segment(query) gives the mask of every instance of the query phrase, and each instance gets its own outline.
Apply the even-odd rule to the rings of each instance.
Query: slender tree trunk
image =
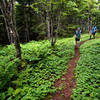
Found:
[[[54,33],[53,20],[51,18],[51,46],[54,46],[56,41],[55,40]]]
[[[60,27],[60,23],[62,11],[60,11],[60,13],[58,17],[57,27],[56,36],[57,38],[59,31]]]
[[[47,5],[46,12],[46,18],[47,28],[48,34],[47,34],[49,41],[50,39],[51,45],[52,46],[54,46],[56,42],[56,38],[57,38],[60,26],[61,14],[62,13],[61,10],[62,11],[60,7],[60,10],[58,8],[59,14],[57,15],[55,15],[54,8],[54,3],[53,5],[52,1],[48,2],[51,4],[49,5]]]
[[[30,39],[30,34],[32,34],[31,28],[32,24],[32,15],[31,11],[33,11],[31,7],[29,7],[29,22],[28,26],[30,27],[28,27],[29,33],[29,41]],[[29,6],[35,1],[29,0],[28,0],[29,2]]]
[[[88,18],[88,30],[90,34],[90,15]]]
[[[47,31],[48,33],[47,34],[48,38],[51,43],[51,46],[54,46],[55,44],[55,43],[54,30],[52,17],[51,16],[48,12],[48,10],[46,16],[47,27]]]
[[[91,32],[92,28],[92,16],[89,15],[88,20],[88,28],[89,34]]]
[[[27,19],[26,10],[25,3],[24,5],[24,15],[25,25],[25,29],[26,41],[27,43],[29,40],[29,34],[28,23]]]
[[[7,22],[5,16],[4,17],[4,18],[6,29],[8,35],[8,39],[10,43],[11,43],[10,30],[9,30]],[[4,16],[4,13],[2,9],[1,10],[1,11]]]
[[[16,30],[15,20],[14,7],[14,0],[9,1],[9,2],[5,0],[1,0],[3,1],[0,1],[0,7],[3,14],[6,26],[7,31],[11,38],[11,40],[9,40],[13,43],[14,43],[16,51],[16,57],[20,59],[21,59],[21,49],[20,45],[19,38],[18,34]]]
[[[50,19],[48,11],[47,12],[46,16],[47,28],[47,32],[48,30],[47,36],[50,41]]]

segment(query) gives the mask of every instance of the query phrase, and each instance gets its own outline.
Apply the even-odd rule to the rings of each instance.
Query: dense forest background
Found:
[[[51,26],[53,26],[51,29],[53,28],[53,33],[54,37],[56,35],[59,37],[66,37],[73,36],[75,30],[78,26],[81,27],[81,28],[83,32],[88,31],[90,26],[94,24],[96,24],[99,30],[100,24],[100,10],[99,3],[100,1],[94,0],[55,0],[47,0],[49,1],[43,0],[16,0],[15,3],[15,9],[14,7],[16,25],[20,40],[20,42],[27,42],[31,40],[38,40],[45,39],[49,38],[49,30],[47,29],[51,28],[47,25],[52,24]],[[6,44],[10,43],[9,33],[7,33],[6,26],[4,20],[4,15],[3,17],[2,12],[0,9],[0,43],[2,44]]]
[[[0,0],[0,100],[52,100],[50,99],[44,99],[50,97],[49,94],[52,94],[58,91],[60,91],[61,98],[67,95],[74,100],[100,100],[100,59],[100,4],[100,0]],[[82,31],[82,37],[79,44],[75,46],[75,39],[73,36],[75,31],[79,26]],[[94,39],[88,40],[94,23],[97,27],[96,37],[99,37]],[[61,84],[56,89],[55,84],[56,80],[61,79]],[[71,94],[72,88],[73,90],[73,95],[69,95],[66,91],[67,89]],[[53,99],[56,100],[71,100],[69,99]],[[73,88],[74,82],[76,85],[76,89]],[[66,78],[60,77],[64,75]],[[67,83],[67,78],[70,81]],[[65,90],[65,95],[62,91]],[[64,74],[68,71],[67,75]]]

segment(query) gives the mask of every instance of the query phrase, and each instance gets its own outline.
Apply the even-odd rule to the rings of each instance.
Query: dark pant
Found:
[[[81,40],[77,38],[74,40],[79,41]]]
[[[95,38],[95,36],[96,32],[94,32],[93,34],[92,32],[93,38]]]

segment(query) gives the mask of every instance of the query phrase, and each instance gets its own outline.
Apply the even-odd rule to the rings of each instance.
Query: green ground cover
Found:
[[[49,41],[46,40],[38,42],[32,41],[26,44],[22,45],[21,44],[22,50],[22,61],[20,61],[17,59],[16,59],[14,54],[15,54],[14,46],[12,45],[3,47],[0,51],[0,99],[3,100],[38,100],[44,98],[48,93],[52,93],[56,91],[55,86],[54,88],[54,83],[56,79],[60,78],[60,76],[66,72],[68,67],[68,63],[70,60],[74,55],[74,45],[73,38],[64,38],[66,39],[61,39],[57,40],[56,46],[53,49],[50,45]],[[23,68],[23,71],[19,73],[16,70],[20,63]]]
[[[22,59],[21,61],[15,58],[15,50],[13,45],[5,46],[4,47],[0,46],[0,99],[3,100],[39,100],[45,98],[48,94],[49,93],[53,93],[57,90],[54,86],[55,80],[60,78],[62,74],[64,74],[67,70],[70,59],[74,57],[74,49],[75,41],[74,43],[74,38],[75,37],[71,38],[58,39],[56,45],[52,48],[50,45],[49,41],[46,40],[37,42],[36,41],[32,41],[26,44],[21,44],[22,50]],[[72,99],[76,100],[99,100],[100,98],[99,94],[100,94],[100,67],[100,62],[99,64],[100,58],[100,43],[99,39],[94,39],[90,41],[89,41],[82,45],[80,50],[81,54],[81,55],[80,59],[76,68],[77,86],[73,91]],[[89,38],[88,34],[83,34],[82,37],[81,41],[87,40]],[[19,74],[17,71],[17,67],[21,65],[23,69]],[[99,34],[96,35],[99,36]]]
[[[76,69],[77,85],[75,89],[73,89],[73,94],[72,96],[73,100],[100,100],[100,40],[99,38],[97,39],[90,40],[81,46],[80,50],[81,54],[80,59],[76,68]]]

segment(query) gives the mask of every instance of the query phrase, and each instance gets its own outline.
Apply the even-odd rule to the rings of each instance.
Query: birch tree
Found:
[[[14,44],[16,51],[16,57],[21,59],[21,49],[20,45],[19,38],[16,28],[15,18],[14,7],[14,2],[16,1],[12,0],[1,0],[0,3],[0,8],[4,18],[7,32],[8,34],[8,36],[10,43],[14,43]]]

